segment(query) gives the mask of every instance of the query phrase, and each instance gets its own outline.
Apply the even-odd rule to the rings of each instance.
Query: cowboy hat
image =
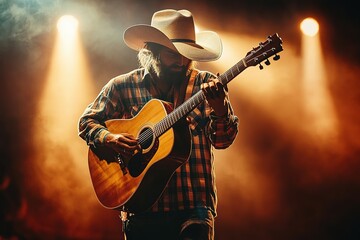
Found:
[[[125,30],[123,38],[127,46],[137,51],[144,47],[147,42],[151,42],[159,44],[178,52],[187,58],[196,61],[211,61],[216,60],[221,56],[222,50],[222,43],[220,37],[215,32],[209,31],[195,32],[195,26],[192,14],[189,10],[181,10],[177,11],[172,9],[166,9],[154,13],[152,18],[151,25],[141,24],[135,25]]]

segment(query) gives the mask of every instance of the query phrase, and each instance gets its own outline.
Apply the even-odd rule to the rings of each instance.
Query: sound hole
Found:
[[[151,145],[153,141],[154,136],[153,131],[151,128],[144,128],[140,133],[139,138],[139,142],[141,146],[142,149],[148,149]]]
[[[153,146],[152,145],[154,137],[153,134],[153,130],[150,128],[145,128],[140,132],[139,139],[139,144],[141,145],[142,151],[137,152],[133,157],[129,160],[128,167],[129,172],[132,177],[136,177],[140,175],[146,167],[152,157],[155,153],[158,147],[158,143],[157,140]],[[152,149],[151,149],[144,154],[144,150],[149,148],[152,147]]]

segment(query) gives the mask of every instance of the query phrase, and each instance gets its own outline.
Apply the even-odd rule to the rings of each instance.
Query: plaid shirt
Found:
[[[228,115],[225,117],[217,117],[209,106],[205,100],[191,112],[187,116],[192,137],[192,147],[190,159],[175,171],[163,193],[158,200],[152,207],[150,211],[171,211],[198,208],[209,208],[216,216],[216,205],[217,201],[215,180],[213,147],[217,149],[224,149],[231,145],[237,135],[238,129],[238,119],[234,114],[227,95],[226,98],[228,105]],[[90,145],[96,146],[102,144],[108,131],[104,126],[105,121],[111,119],[130,118],[134,117],[147,102],[153,98],[158,98],[158,96],[151,95],[154,85],[150,76],[144,69],[137,69],[127,74],[121,75],[110,80],[103,88],[93,103],[88,106],[79,121],[79,135]],[[199,85],[215,75],[205,71],[200,71],[195,77],[191,83],[193,84],[192,91],[186,93],[186,99],[201,90]]]

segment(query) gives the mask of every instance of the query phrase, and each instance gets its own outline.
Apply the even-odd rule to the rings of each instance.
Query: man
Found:
[[[227,90],[213,73],[206,71],[200,71],[194,67],[194,61],[212,61],[218,59],[223,51],[221,41],[216,33],[209,31],[195,33],[195,27],[192,13],[186,10],[178,10],[167,9],[155,12],[152,18],[151,25],[136,25],[127,29],[124,34],[124,41],[131,48],[138,51],[138,56],[140,68],[114,78],[107,83],[94,101],[86,109],[79,121],[79,134],[91,148],[108,148],[118,154],[123,175],[129,177],[131,159],[135,156],[141,155],[145,144],[141,142],[140,132],[133,134],[126,131],[118,132],[110,131],[104,121],[111,119],[134,119],[152,98],[168,102],[174,109],[201,90],[205,99],[185,116],[187,127],[191,134],[189,155],[187,160],[174,170],[160,195],[149,207],[140,212],[133,213],[125,202],[121,214],[126,239],[213,239],[217,200],[213,161],[213,149],[224,149],[230,146],[236,137],[238,130],[238,118],[234,115],[232,107],[229,101]],[[153,164],[145,162],[145,167]],[[140,174],[147,169],[141,168]],[[153,179],[157,176],[151,176],[147,179]],[[168,160],[167,156],[160,161]],[[147,199],[147,195],[141,199]]]

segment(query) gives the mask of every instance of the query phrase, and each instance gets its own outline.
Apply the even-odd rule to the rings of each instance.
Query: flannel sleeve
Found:
[[[228,108],[228,111],[226,115],[220,117],[215,115],[214,111],[211,111],[209,118],[210,118],[208,128],[209,138],[214,148],[219,149],[224,149],[228,147],[232,144],[236,137],[238,132],[238,122],[239,122],[238,118],[234,113],[230,102],[227,95],[226,99]]]
[[[116,89],[113,78],[109,83],[105,85],[99,94],[93,102],[89,104],[82,115],[79,120],[78,129],[79,136],[86,141],[87,145],[95,147],[100,145],[103,143],[106,136],[109,132],[106,127],[105,122],[106,120],[118,117],[122,105],[119,101],[119,94]]]

